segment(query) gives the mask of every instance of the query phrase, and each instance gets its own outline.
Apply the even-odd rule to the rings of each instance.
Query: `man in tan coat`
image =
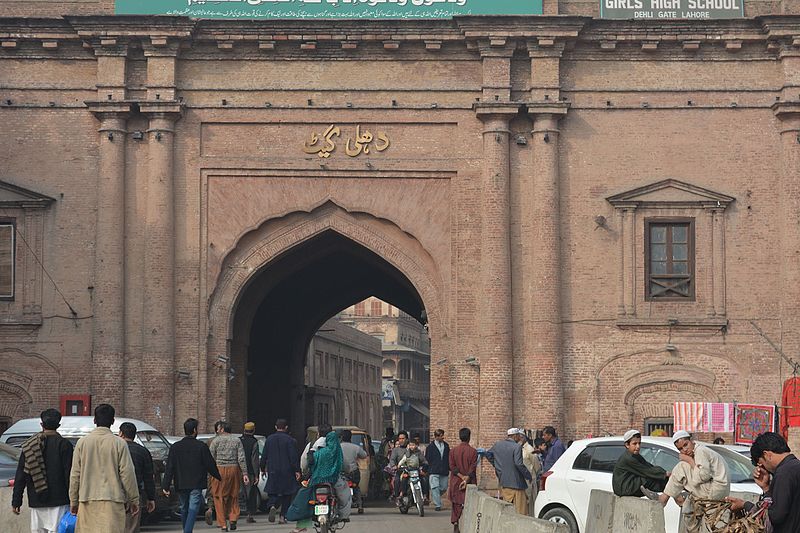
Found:
[[[135,515],[139,512],[139,495],[134,466],[126,442],[111,432],[110,427],[114,423],[115,411],[111,405],[101,404],[95,409],[94,420],[97,428],[79,440],[75,447],[70,478],[69,494],[71,513],[77,515],[76,533],[107,533],[123,530],[126,521],[125,512]]]

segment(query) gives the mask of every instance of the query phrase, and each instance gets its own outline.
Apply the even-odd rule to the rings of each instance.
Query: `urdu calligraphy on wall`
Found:
[[[332,124],[323,133],[313,132],[308,140],[304,143],[303,151],[308,154],[316,154],[321,158],[327,159],[343,144],[345,154],[352,158],[373,153],[379,153],[388,149],[391,143],[387,135],[382,131],[376,131],[375,134],[359,125],[355,129],[353,135],[343,134],[339,126]]]

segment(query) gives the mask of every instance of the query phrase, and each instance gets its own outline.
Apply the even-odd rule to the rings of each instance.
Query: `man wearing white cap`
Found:
[[[647,498],[656,499],[665,506],[671,496],[683,508],[682,532],[695,533],[706,531],[700,518],[692,518],[693,499],[722,500],[730,494],[730,482],[725,461],[719,454],[703,444],[692,441],[690,433],[678,430],[673,436],[673,441],[680,454],[680,462],[673,468],[672,473],[663,493],[659,496],[646,489],[642,489]],[[690,495],[685,498],[681,495],[685,490]]]
[[[527,515],[527,481],[532,481],[532,476],[524,464],[522,456],[522,444],[525,440],[524,431],[518,428],[510,428],[507,432],[507,439],[499,441],[491,448],[487,457],[495,469],[501,490],[503,500],[513,504],[517,512],[522,515]]]
[[[639,497],[643,496],[642,487],[657,492],[664,491],[669,475],[663,468],[651,464],[640,455],[641,443],[641,435],[639,431],[631,429],[622,436],[626,452],[621,455],[613,470],[612,485],[614,493],[618,496],[630,496]]]

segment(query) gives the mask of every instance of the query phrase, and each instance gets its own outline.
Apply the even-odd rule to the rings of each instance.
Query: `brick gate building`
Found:
[[[431,423],[449,430],[471,425],[480,444],[489,444],[510,426],[556,425],[568,436],[618,430],[669,417],[674,400],[776,402],[790,369],[767,339],[798,361],[800,322],[800,20],[796,3],[746,1],[744,20],[686,22],[599,20],[595,2],[544,2],[544,16],[410,21],[213,21],[178,17],[114,16],[111,1],[64,3],[1,1],[0,15],[0,417],[7,423],[61,402],[76,409],[106,401],[171,433],[186,416],[197,416],[205,426],[223,416],[237,423],[262,416],[257,393],[269,393],[298,426],[304,424],[303,355],[315,330],[336,312],[373,294],[429,324],[432,366]]]

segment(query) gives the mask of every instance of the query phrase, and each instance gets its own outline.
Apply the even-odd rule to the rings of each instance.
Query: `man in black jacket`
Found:
[[[119,437],[126,441],[133,463],[140,496],[140,508],[151,514],[155,509],[155,487],[152,454],[144,447],[134,441],[138,428],[132,423],[126,422],[120,425]],[[126,513],[125,533],[139,533],[142,515]]]
[[[434,442],[427,446],[425,456],[428,463],[429,480],[431,496],[436,511],[440,511],[442,507],[442,494],[446,493],[448,488],[449,464],[449,447],[448,443],[444,441],[444,430],[438,428],[434,433]]]
[[[260,457],[258,440],[254,437],[255,427],[255,423],[251,422],[246,422],[243,428],[243,434],[240,438],[244,448],[246,464],[250,483],[242,485],[246,501],[247,519],[247,523],[255,523],[254,514],[258,511],[256,510],[258,490],[257,486],[259,479],[259,467]]]
[[[164,494],[168,497],[170,484],[175,480],[175,487],[178,492],[181,504],[181,516],[184,533],[192,533],[195,521],[202,502],[202,492],[207,486],[207,476],[210,475],[221,481],[220,473],[208,447],[203,443],[196,440],[197,434],[198,421],[192,417],[185,421],[184,426],[185,437],[170,448],[162,484]]]
[[[753,474],[753,479],[764,492],[762,498],[772,498],[768,510],[768,517],[773,533],[797,533],[800,529],[800,462],[792,453],[784,438],[775,432],[767,432],[758,436],[751,447],[751,457],[753,464],[757,466]],[[757,504],[730,497],[725,499],[732,503],[732,510],[744,509],[748,512],[752,512]]]
[[[56,432],[62,417],[57,409],[47,409],[41,413],[41,424],[43,431],[32,436],[22,446],[23,451],[20,456],[14,484],[12,500],[12,512],[19,514],[22,503],[23,491],[27,489],[28,501],[31,512],[31,531],[55,532],[62,516],[69,510],[69,482],[72,463],[73,445]]]

